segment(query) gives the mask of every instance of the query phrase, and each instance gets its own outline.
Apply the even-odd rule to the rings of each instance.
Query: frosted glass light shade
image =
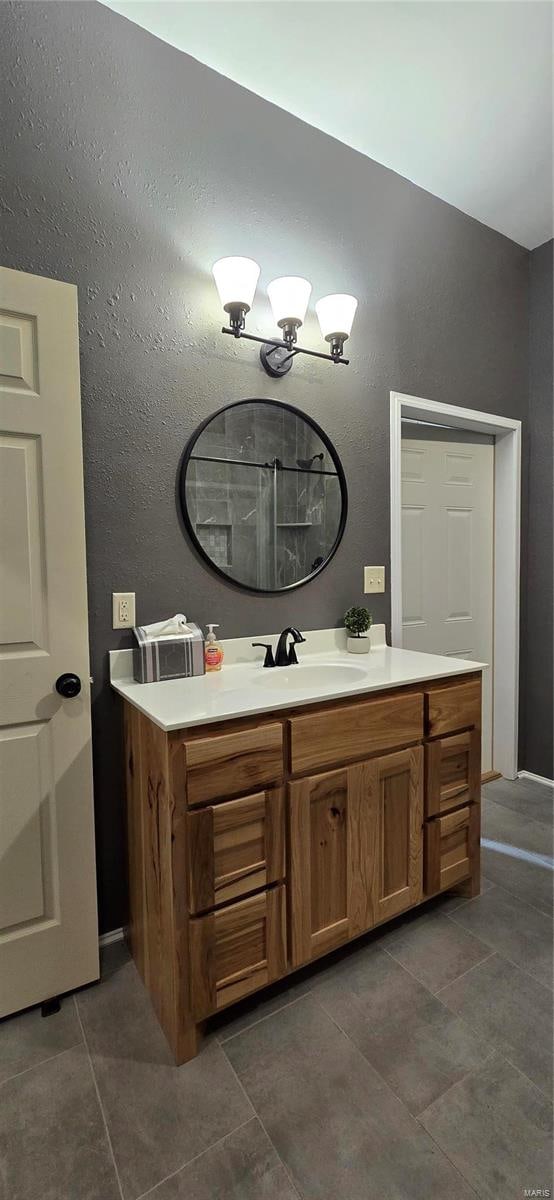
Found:
[[[346,339],[350,334],[358,302],[354,296],[346,294],[334,294],[323,297],[316,304],[316,310],[322,334],[325,340],[330,341],[335,335],[341,335]]]
[[[309,281],[301,277],[280,277],[269,283],[267,290],[276,324],[280,327],[293,323],[300,326],[304,320],[312,288]]]
[[[231,305],[239,305],[249,310],[252,305],[260,272],[260,267],[254,260],[243,257],[227,257],[219,260],[213,265],[212,271],[222,305],[225,310]]]

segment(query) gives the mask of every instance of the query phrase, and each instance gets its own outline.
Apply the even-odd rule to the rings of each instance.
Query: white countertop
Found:
[[[344,630],[315,631],[306,635],[307,643],[297,647],[299,666],[269,669],[262,668],[263,652],[250,650],[251,639],[237,639],[223,643],[226,659],[221,670],[197,677],[142,684],[132,680],[132,650],[110,652],[110,674],[112,687],[164,731],[186,728],[334,699],[362,695],[408,684],[466,674],[484,669],[483,663],[388,647],[384,641],[384,626],[376,626],[371,630],[372,647],[367,655],[350,654],[344,648]],[[274,636],[260,636],[259,641],[277,640]]]

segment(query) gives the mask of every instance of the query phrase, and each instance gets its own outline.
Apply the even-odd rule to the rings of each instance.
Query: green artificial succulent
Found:
[[[344,616],[344,624],[350,636],[359,637],[365,633],[371,626],[372,622],[372,618],[367,608],[359,606],[353,606],[347,610]]]

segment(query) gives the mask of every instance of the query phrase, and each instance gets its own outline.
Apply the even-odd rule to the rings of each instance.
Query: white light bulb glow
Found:
[[[315,306],[323,338],[328,341],[335,335],[349,336],[351,331],[354,318],[358,303],[356,297],[346,294],[332,294],[324,297],[318,301]]]
[[[308,280],[300,277],[282,277],[274,280],[269,284],[267,289],[275,322],[280,326],[290,322],[302,324],[304,320],[312,288]]]
[[[249,309],[252,305],[260,273],[260,266],[252,259],[241,257],[228,257],[218,260],[213,266],[212,271],[223,309],[228,305],[240,304]]]

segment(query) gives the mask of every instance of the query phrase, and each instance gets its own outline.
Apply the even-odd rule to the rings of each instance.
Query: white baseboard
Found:
[[[554,789],[554,780],[544,777],[540,775],[523,770],[518,771],[518,777],[536,782]]]
[[[124,940],[125,932],[123,928],[118,928],[99,936],[99,946],[102,948],[109,945]]]

